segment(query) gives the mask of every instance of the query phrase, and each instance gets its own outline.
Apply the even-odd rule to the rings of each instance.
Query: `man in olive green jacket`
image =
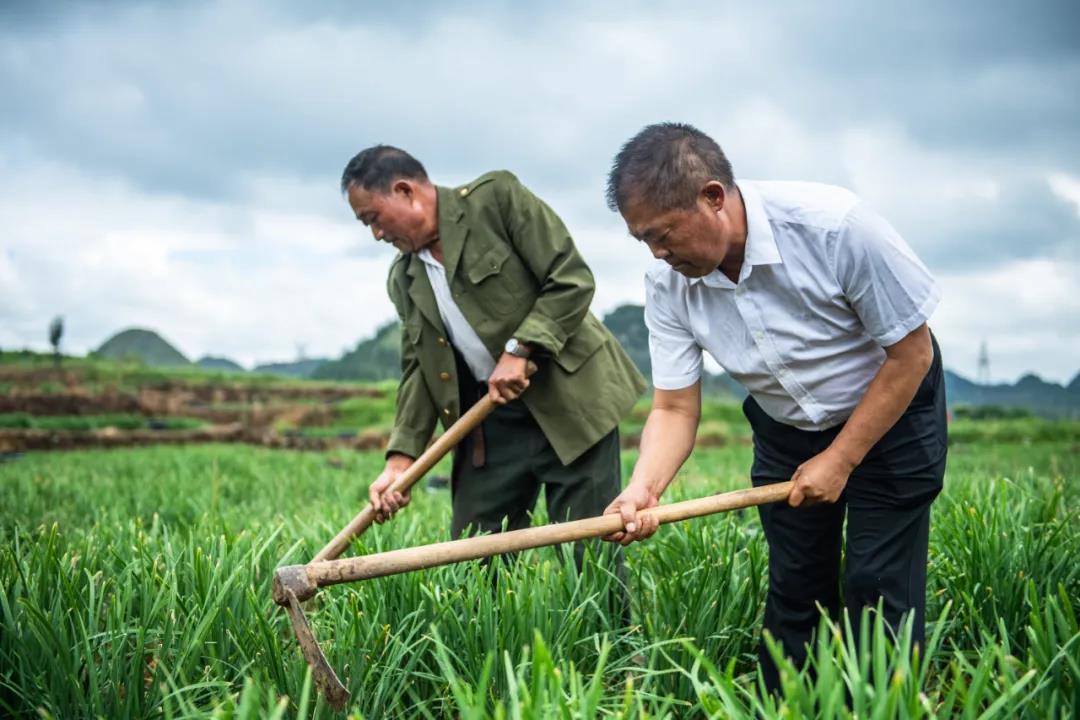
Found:
[[[388,445],[386,468],[368,491],[381,523],[410,501],[408,496],[387,489],[428,445],[438,420],[447,428],[485,392],[500,406],[455,451],[452,479],[454,537],[468,528],[488,532],[525,527],[542,485],[553,521],[599,515],[621,489],[617,424],[645,388],[645,381],[613,336],[588,310],[594,291],[593,277],[560,218],[507,171],[492,172],[456,189],[432,185],[421,163],[401,149],[379,145],[362,151],[349,162],[342,176],[342,189],[358,219],[371,229],[375,238],[393,244],[401,253],[391,265],[387,289],[402,323],[402,367],[394,428]],[[541,368],[530,380],[525,374],[530,356]]]

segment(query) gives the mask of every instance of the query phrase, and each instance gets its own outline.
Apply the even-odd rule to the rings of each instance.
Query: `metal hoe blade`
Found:
[[[329,664],[317,641],[295,594],[291,589],[284,589],[288,602],[285,607],[302,652],[312,671],[318,689],[322,691],[328,702],[336,711],[344,710],[350,698],[350,694]]]

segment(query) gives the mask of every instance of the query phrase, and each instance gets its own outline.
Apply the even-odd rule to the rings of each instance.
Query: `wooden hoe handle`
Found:
[[[621,516],[614,513],[591,518],[396,550],[370,555],[279,568],[274,578],[274,598],[280,605],[287,602],[286,588],[294,592],[298,599],[305,600],[313,596],[319,587],[402,573],[512,552],[609,535],[624,528]],[[787,498],[793,486],[791,480],[660,506],[639,512],[639,517],[646,514],[653,516],[662,524],[779,501]]]

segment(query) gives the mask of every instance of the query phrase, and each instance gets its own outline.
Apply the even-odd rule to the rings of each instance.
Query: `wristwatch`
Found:
[[[529,349],[522,343],[515,338],[511,337],[505,344],[504,349],[506,353],[515,357],[524,358],[528,358],[531,354]]]

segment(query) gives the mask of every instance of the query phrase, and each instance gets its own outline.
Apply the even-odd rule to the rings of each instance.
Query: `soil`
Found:
[[[190,430],[121,430],[111,428],[89,431],[61,431],[34,429],[0,429],[0,455],[35,450],[65,450],[97,447],[108,448],[158,444],[223,443],[244,443],[272,448],[319,451],[343,448],[358,450],[376,450],[385,448],[390,436],[385,433],[366,433],[345,437],[307,437],[295,434],[280,434],[272,431],[258,432],[237,423]]]
[[[273,447],[318,450],[335,448],[378,449],[386,446],[387,433],[361,433],[355,436],[306,437],[299,433],[275,433],[274,426],[315,427],[331,424],[335,416],[332,403],[353,397],[384,397],[384,391],[366,387],[330,386],[323,387],[198,384],[179,382],[159,383],[128,391],[111,388],[95,393],[80,384],[77,373],[47,369],[15,372],[0,367],[0,378],[19,381],[5,394],[0,394],[0,413],[27,413],[34,416],[77,416],[119,414],[143,415],[149,418],[178,417],[206,420],[211,426],[197,429],[173,430],[103,428],[95,431],[72,431],[29,429],[0,429],[0,453],[92,447],[111,447],[166,443],[241,442]],[[40,380],[52,382],[64,387],[57,393],[44,393],[36,390]]]

